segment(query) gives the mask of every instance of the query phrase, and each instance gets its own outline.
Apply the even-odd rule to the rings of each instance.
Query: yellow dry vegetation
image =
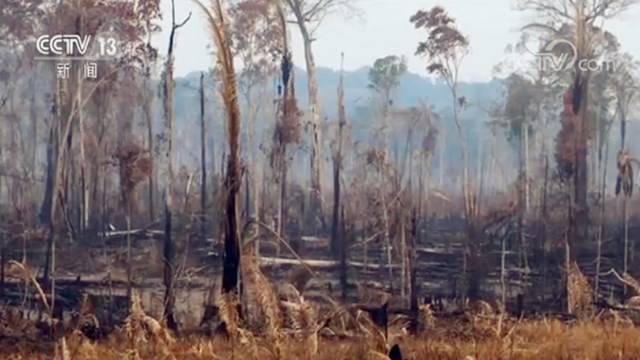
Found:
[[[440,321],[430,330],[418,336],[394,336],[395,343],[400,344],[405,359],[455,360],[470,359],[498,359],[531,360],[546,359],[579,360],[640,359],[640,330],[618,314],[610,313],[592,321],[569,323],[551,319],[527,320],[504,319],[504,330],[500,332],[495,331],[497,323],[478,320],[458,322]],[[67,360],[175,359],[199,360],[210,359],[313,359],[326,360],[357,359],[386,359],[375,336],[366,334],[348,339],[332,339],[320,338],[316,355],[309,351],[309,344],[294,337],[281,337],[277,353],[267,337],[254,339],[250,342],[219,337],[213,338],[190,336],[168,340],[165,334],[145,330],[141,327],[138,335],[127,331],[112,335],[107,341],[91,342],[77,331],[50,345],[36,343],[10,344],[0,347],[0,359],[48,359]],[[142,337],[143,341],[136,341],[132,336]]]

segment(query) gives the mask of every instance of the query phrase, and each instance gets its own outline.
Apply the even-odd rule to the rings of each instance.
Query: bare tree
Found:
[[[346,125],[346,111],[344,101],[344,71],[341,66],[341,71],[338,89],[338,121],[337,136],[335,142],[335,148],[333,156],[334,171],[333,172],[333,191],[334,189],[332,222],[331,229],[331,252],[335,255],[339,252],[341,259],[346,248],[344,245],[345,239],[342,238],[340,248],[338,244],[338,233],[340,216],[341,196],[341,189],[340,176],[343,165],[343,146],[344,128]],[[344,54],[342,54],[342,64],[344,61]]]
[[[177,330],[177,323],[175,319],[174,312],[175,297],[174,290],[174,270],[175,248],[172,237],[173,197],[173,189],[175,178],[174,168],[175,164],[175,152],[173,146],[173,142],[175,130],[174,91],[175,90],[174,71],[174,53],[177,30],[183,26],[190,20],[191,14],[180,23],[176,23],[175,6],[175,0],[171,1],[171,16],[172,22],[166,59],[162,82],[164,130],[163,132],[164,152],[163,157],[165,158],[168,172],[164,193],[164,207],[165,213],[163,258],[164,262],[164,280],[165,290],[163,315],[168,327],[173,330]]]
[[[208,201],[207,178],[207,170],[206,149],[207,143],[206,138],[207,130],[205,114],[205,86],[204,88],[205,73],[202,71],[200,78],[200,87],[199,91],[200,99],[200,114],[201,148],[200,161],[201,159],[201,191],[200,208],[201,213],[200,215],[201,233],[202,239],[206,238],[207,230],[207,205]]]
[[[634,243],[629,244],[629,224],[628,199],[632,196],[633,190],[633,171],[632,162],[634,159],[629,151],[625,146],[626,142],[626,134],[627,118],[631,109],[632,102],[637,99],[638,91],[638,87],[637,80],[634,75],[637,65],[629,55],[622,58],[624,66],[615,73],[612,84],[616,105],[616,112],[620,121],[620,148],[617,159],[618,173],[615,190],[616,195],[622,194],[623,220],[623,242],[624,246],[623,257],[623,270],[626,274],[629,268],[630,258],[634,253]],[[628,288],[625,286],[625,294]]]
[[[248,174],[251,180],[251,189],[247,194],[247,199],[253,196],[252,203],[247,204],[246,208],[247,214],[257,219],[260,219],[260,197],[259,193],[260,175],[258,169],[258,155],[256,143],[256,122],[260,109],[260,99],[265,97],[265,91],[270,77],[276,73],[278,53],[282,50],[283,34],[277,8],[278,4],[268,0],[242,0],[231,7],[229,11],[232,22],[230,27],[231,31],[232,51],[235,57],[240,60],[242,68],[238,79],[240,91],[247,109],[247,121],[249,170]]]
[[[321,181],[323,176],[322,148],[323,144],[322,140],[321,109],[315,60],[312,48],[312,43],[315,39],[314,32],[321,24],[325,17],[330,13],[346,10],[353,10],[353,0],[285,0],[294,16],[303,40],[308,82],[308,89],[310,110],[311,142],[311,152],[310,157],[311,177],[310,202],[308,208],[316,213],[311,214],[315,220],[319,218],[324,228],[324,210],[322,185]]]
[[[140,62],[143,79],[142,98],[142,108],[145,124],[147,128],[147,148],[149,153],[153,155],[155,151],[154,146],[154,134],[153,123],[154,113],[153,109],[154,95],[151,79],[152,72],[158,59],[158,51],[152,46],[151,41],[152,35],[161,29],[156,23],[160,15],[159,0],[138,1],[136,12],[140,17],[138,20],[144,30],[146,37],[143,42],[139,44],[136,50],[138,61]],[[149,222],[155,222],[155,196],[156,188],[155,173],[149,177],[148,188],[148,200]]]

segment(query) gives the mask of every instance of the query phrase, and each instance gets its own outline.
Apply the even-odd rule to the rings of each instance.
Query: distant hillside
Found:
[[[451,101],[448,89],[443,83],[414,73],[407,73],[403,78],[400,86],[396,93],[395,104],[400,107],[414,106],[425,100],[437,109],[442,110],[450,107]],[[366,106],[366,102],[373,95],[368,87],[369,81],[368,77],[369,67],[364,67],[353,71],[345,71],[344,75],[345,81],[345,102],[349,112],[353,112],[357,106]],[[337,113],[337,88],[341,71],[328,68],[318,67],[318,81],[323,110],[330,119]],[[480,103],[485,104],[496,100],[501,95],[501,81],[494,80],[490,82],[474,83],[462,83],[460,93],[465,96],[473,103]],[[305,70],[297,67],[295,75],[297,94],[300,104],[304,105],[308,103],[307,88],[307,78]],[[182,78],[177,79],[177,84],[187,84],[191,87],[198,88],[200,72],[193,72]]]
[[[447,135],[447,149],[451,148],[450,156],[457,156],[457,143],[448,139],[455,135],[455,127],[450,118],[452,102],[448,88],[441,82],[409,72],[403,78],[394,98],[394,106],[398,108],[416,106],[422,103],[430,104],[441,116],[443,121],[440,125],[446,127],[442,133]],[[462,83],[459,91],[461,96],[465,96],[472,105],[464,113],[470,149],[476,149],[478,136],[486,133],[485,122],[487,118],[485,110],[502,96],[501,80],[494,80],[489,82],[469,83]],[[372,93],[368,86],[368,66],[352,71],[345,71],[345,102],[349,119],[355,130],[358,140],[365,140],[366,134],[371,128]],[[176,108],[179,136],[194,147],[183,159],[197,157],[197,142],[188,141],[199,133],[199,113],[198,92],[200,73],[194,72],[176,80]],[[337,115],[337,88],[340,74],[337,70],[320,67],[318,71],[318,80],[323,112],[329,122],[334,121]],[[296,67],[295,84],[300,107],[304,109],[308,103],[306,71]],[[216,120],[208,136],[215,141],[223,141],[224,125]],[[258,132],[271,126],[273,114],[264,114],[259,117]],[[214,104],[213,108],[209,104],[207,110],[210,116],[220,120],[222,111]],[[209,89],[213,89],[212,80],[209,76],[207,82]]]

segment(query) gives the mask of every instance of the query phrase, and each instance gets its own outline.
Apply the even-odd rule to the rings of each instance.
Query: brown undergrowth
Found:
[[[629,317],[636,317],[638,309],[622,306],[619,311],[607,310],[562,320],[552,318],[520,319],[507,315],[502,305],[493,306],[483,301],[465,304],[466,311],[455,316],[436,316],[429,305],[421,306],[417,326],[421,331],[416,335],[409,335],[410,319],[403,315],[391,316],[388,322],[380,323],[380,310],[386,310],[387,298],[382,296],[383,307],[371,299],[365,304],[343,305],[326,296],[305,296],[305,285],[294,286],[290,284],[275,286],[261,271],[258,259],[253,256],[252,247],[248,243],[244,250],[245,265],[242,271],[246,289],[242,317],[238,311],[240,302],[232,292],[215,298],[218,315],[207,331],[176,334],[170,332],[163,323],[146,314],[138,294],[133,291],[129,315],[121,327],[101,340],[95,341],[88,339],[101,326],[85,304],[75,321],[50,327],[55,339],[39,334],[33,323],[10,311],[0,312],[0,359],[110,360],[131,359],[245,359],[252,360],[325,359],[329,360],[356,359],[387,359],[391,349],[399,345],[403,359],[464,360],[495,359],[531,360],[536,359],[581,360],[640,359],[640,330]],[[576,289],[584,287],[577,269],[572,283]],[[579,300],[578,291],[574,289],[574,297]]]
[[[502,334],[497,334],[491,329],[486,329],[468,324],[464,327],[455,323],[443,323],[419,336],[408,336],[397,339],[405,359],[463,360],[472,359],[583,359],[598,360],[621,359],[640,359],[640,330],[625,322],[613,318],[608,320],[597,320],[572,324],[567,324],[557,320],[546,319],[511,322]],[[295,338],[281,339],[279,355],[271,351],[271,341],[267,337],[255,339],[251,342],[238,342],[219,337],[213,339],[193,336],[168,340],[160,337],[138,335],[133,349],[125,333],[114,335],[102,342],[92,342],[83,337],[79,332],[75,332],[54,344],[29,343],[4,344],[0,350],[0,359],[51,359],[53,355],[57,359],[115,360],[126,359],[326,359],[334,360],[349,359],[387,359],[381,353],[373,350],[372,345],[367,339],[320,339],[317,354],[311,355],[307,344]]]

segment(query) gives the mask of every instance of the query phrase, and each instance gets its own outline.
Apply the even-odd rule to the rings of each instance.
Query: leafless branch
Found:
[[[622,12],[629,8],[633,4],[637,3],[637,0],[599,0],[601,1],[594,0],[592,6],[591,12],[586,17],[586,22],[593,22],[598,18],[602,18],[607,19],[617,15]]]
[[[566,5],[566,1],[542,0],[524,0],[519,3],[519,8],[522,10],[531,10],[539,12],[544,12],[554,17],[561,18],[572,21],[573,17],[570,13]]]
[[[557,29],[550,25],[542,23],[531,23],[522,27],[521,30],[525,31],[528,30],[545,31],[550,32],[556,35],[558,35],[561,33],[559,29]]]
[[[188,16],[180,23],[173,26],[174,29],[177,30],[185,25],[190,19],[192,15],[192,12],[189,12]]]

